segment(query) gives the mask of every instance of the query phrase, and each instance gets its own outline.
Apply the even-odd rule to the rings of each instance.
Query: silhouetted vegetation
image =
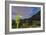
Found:
[[[40,27],[41,23],[40,25],[40,10],[38,13],[27,19],[26,18],[24,19],[20,19],[19,28],[30,28],[33,27],[31,28]],[[16,24],[15,20],[12,20],[12,28],[16,28]]]

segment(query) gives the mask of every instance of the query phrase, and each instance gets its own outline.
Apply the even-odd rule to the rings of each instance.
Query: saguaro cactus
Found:
[[[17,28],[19,28],[20,18],[19,14],[18,16],[17,14],[15,19],[16,19]]]

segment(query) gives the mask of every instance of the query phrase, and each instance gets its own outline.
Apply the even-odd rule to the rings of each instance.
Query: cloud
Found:
[[[12,9],[12,19],[15,19],[16,15],[20,15],[21,17],[21,19],[32,17],[34,15],[39,11],[40,11],[40,7],[21,7],[13,6]]]

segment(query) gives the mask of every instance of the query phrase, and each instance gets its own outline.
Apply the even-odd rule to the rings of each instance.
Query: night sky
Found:
[[[12,6],[12,19],[15,20],[16,15],[22,16],[21,17],[21,19],[32,17],[34,15],[38,12],[40,11],[40,7],[24,7],[16,6]]]

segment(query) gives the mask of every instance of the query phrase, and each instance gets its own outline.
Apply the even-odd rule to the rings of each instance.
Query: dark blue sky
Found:
[[[40,7],[20,7],[12,6],[12,19],[15,19],[15,16],[18,15],[22,16],[22,19],[31,17],[36,14],[36,13],[40,11]]]

